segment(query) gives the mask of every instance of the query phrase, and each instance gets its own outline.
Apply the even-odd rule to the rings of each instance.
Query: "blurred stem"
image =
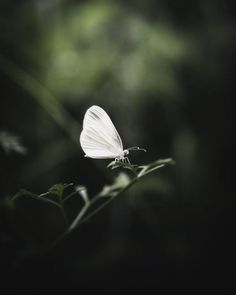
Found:
[[[63,205],[68,199],[69,199],[73,196],[79,193],[76,191],[75,191],[71,193],[63,199],[62,200]]]
[[[59,196],[59,201],[60,207],[63,217],[66,227],[68,227],[69,223],[68,220],[64,207],[63,198],[62,200],[62,195]]]
[[[60,208],[61,208],[61,213],[62,211],[63,218],[65,222],[66,227],[68,227],[69,221],[68,223],[68,219],[64,208],[63,203]]]
[[[51,92],[42,84],[38,80],[34,78],[5,57],[0,54],[0,64],[5,73],[17,84],[30,94],[30,96],[36,100],[48,113],[70,136],[77,144],[78,131],[81,130],[81,127],[76,120],[73,119],[69,112],[67,112],[60,102],[59,102],[57,98],[53,96]]]
[[[85,204],[79,213],[70,226],[67,231],[68,233],[72,231],[74,229],[78,227],[81,223],[82,218],[83,218],[90,206],[90,202],[86,203]]]

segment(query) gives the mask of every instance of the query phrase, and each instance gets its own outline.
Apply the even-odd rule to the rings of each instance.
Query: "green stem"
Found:
[[[97,208],[92,212],[83,218],[80,223],[78,223],[76,228],[77,228],[83,223],[87,221],[92,218],[92,217],[98,213],[105,207],[121,194],[127,190],[129,188],[135,183],[138,181],[138,178],[136,177],[132,179],[128,185],[123,188],[115,195],[111,197]],[[102,198],[98,195],[97,197],[93,198],[89,205],[91,205],[97,202],[97,201]]]
[[[90,206],[90,203],[85,203],[84,207],[81,210],[70,226],[67,231],[67,233],[71,232],[74,229],[78,227],[81,223],[82,218],[83,218]]]
[[[62,198],[62,203],[64,203],[73,196],[79,193],[76,191],[75,191],[71,193],[63,199]]]
[[[61,206],[61,210],[63,217],[66,227],[68,227],[68,223],[69,224],[67,216],[64,208],[62,204]]]

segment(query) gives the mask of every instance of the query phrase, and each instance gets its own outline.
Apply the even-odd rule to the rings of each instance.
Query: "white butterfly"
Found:
[[[130,150],[140,150],[147,151],[138,147],[134,147],[123,150],[123,146],[122,141],[116,129],[107,113],[99,106],[94,105],[86,111],[83,122],[83,129],[80,136],[80,143],[82,148],[85,153],[85,157],[88,157],[96,159],[115,159],[115,161],[129,162],[128,155]]]

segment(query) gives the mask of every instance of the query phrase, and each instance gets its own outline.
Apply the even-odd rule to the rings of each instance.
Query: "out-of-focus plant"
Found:
[[[24,155],[27,153],[27,148],[21,143],[21,139],[17,136],[16,135],[4,130],[5,131],[0,131],[0,146],[7,154],[12,153],[16,153]]]
[[[143,96],[154,95],[161,98],[161,94],[176,97],[180,90],[176,75],[176,68],[186,57],[189,50],[189,45],[185,37],[169,25],[159,22],[150,22],[125,6],[111,2],[99,2],[95,1],[68,8],[66,12],[59,12],[47,21],[44,18],[40,24],[41,39],[39,48],[40,54],[43,58],[40,62],[42,82],[60,99],[72,102],[97,98],[101,103],[105,100],[113,104],[116,99],[125,106],[127,97],[134,102],[142,100]]]

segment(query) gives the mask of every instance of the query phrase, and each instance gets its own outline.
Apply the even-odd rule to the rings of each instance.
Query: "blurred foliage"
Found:
[[[20,138],[6,131],[0,131],[0,145],[5,152],[8,153],[14,152],[23,155],[27,153],[27,151],[26,147],[24,147],[20,141]]]
[[[42,51],[41,55],[43,59],[41,63],[43,67],[41,73],[43,83],[59,97],[66,100],[78,100],[95,99],[102,103],[111,104],[117,100],[122,103],[122,107],[141,99],[145,95],[159,95],[163,93],[176,96],[179,91],[179,85],[176,80],[176,74],[175,70],[178,64],[186,58],[189,49],[185,38],[171,26],[146,21],[142,16],[129,10],[126,6],[111,1],[101,2],[95,1],[60,12],[47,22],[43,21],[42,28]]]

